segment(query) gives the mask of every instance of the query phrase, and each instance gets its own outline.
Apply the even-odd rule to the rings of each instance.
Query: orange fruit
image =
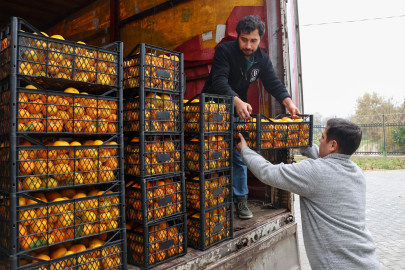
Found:
[[[20,65],[19,69],[19,73],[20,73],[24,75],[31,75],[31,77],[34,73],[34,71],[31,65],[31,64],[25,62],[21,62]]]
[[[75,172],[73,173],[80,171],[80,169],[79,160],[75,159],[70,159],[69,162],[69,164],[68,164],[72,172]]]
[[[31,122],[30,116],[31,118],[31,114],[28,110],[24,109],[20,109],[18,113],[19,113],[18,118],[19,116],[19,122],[23,124],[27,124],[30,120]],[[26,106],[28,106],[27,103]]]
[[[65,111],[69,109],[70,108],[68,100],[64,98],[60,97],[59,96],[57,103],[56,102],[57,109],[61,111]]]
[[[93,161],[91,160],[93,159],[84,158],[86,159],[80,159],[79,163],[80,169],[82,172],[91,171],[95,170],[95,165]]]
[[[60,192],[54,191],[50,191],[52,192],[48,192],[45,196],[48,201],[49,202],[53,202],[55,199],[62,198],[62,194],[58,193]]]
[[[32,190],[39,189],[41,187],[42,181],[39,177],[32,176],[23,179],[23,186],[24,190]]]
[[[37,219],[30,223],[29,229],[31,234],[34,234],[43,233],[47,231],[47,227],[48,228],[46,219]]]
[[[51,253],[51,254],[50,258],[53,259],[61,257],[65,255],[67,251],[67,249],[63,247],[61,247],[59,248]]]
[[[20,224],[24,225],[25,226],[29,226],[35,222],[35,220],[37,217],[36,211],[32,209],[27,209],[29,210],[22,210],[19,212]]]
[[[47,162],[42,160],[38,160],[40,161],[35,161],[34,174],[39,175],[53,174],[54,172],[54,166],[52,162],[50,161]]]
[[[78,133],[82,131],[81,121],[79,120],[75,120],[74,123],[71,119],[70,121],[66,121],[65,128],[66,131],[69,132]]]
[[[70,180],[71,176],[70,172],[71,173],[72,172],[70,166],[66,164],[59,164],[55,166],[55,173],[54,178],[59,181],[68,180]]]
[[[26,104],[28,101],[28,96],[24,93],[19,93],[19,108],[20,110],[26,108],[27,104]]]
[[[86,184],[93,183],[97,183],[98,181],[97,172],[87,172],[89,173],[84,173],[83,175],[85,185]]]
[[[68,142],[64,141],[56,141],[55,143],[54,141],[54,146],[70,146]]]
[[[71,198],[76,194],[76,190],[71,188],[70,189],[66,189],[62,191],[61,192],[61,196]]]
[[[87,82],[89,81],[89,77],[87,73],[85,72],[77,72],[74,77],[74,80],[77,81]]]
[[[74,245],[68,250],[73,252],[76,253],[81,252],[86,250],[86,247],[82,244],[78,244]]]
[[[20,197],[19,200],[19,206],[26,205],[26,199],[24,197]]]
[[[69,93],[75,93],[79,94],[80,93],[76,88],[70,87],[68,89],[67,87],[64,91],[64,92]]]
[[[84,129],[84,132],[87,133],[96,133],[97,131],[97,127],[93,124],[89,126]]]
[[[45,131],[45,127],[42,122],[36,121],[31,121],[27,123],[27,125],[29,129],[28,131],[35,132],[43,132]]]
[[[27,160],[29,161],[24,161],[19,163],[20,173],[20,175],[29,175],[34,171],[35,167],[35,163],[33,161]]]
[[[20,237],[25,236],[28,234],[27,229],[24,225],[20,224],[19,225],[19,235]]]
[[[44,110],[43,111],[44,115],[49,116],[47,117],[52,116],[56,116],[56,115],[58,111],[58,110],[57,106],[53,105],[47,105],[43,107]]]
[[[54,160],[55,165],[62,164],[69,164],[69,156],[66,154],[61,154],[57,157],[58,158]]]
[[[63,122],[60,118],[56,117],[49,117],[47,120],[47,131],[50,132],[62,132],[63,128]],[[67,112],[62,112],[65,113]]]
[[[107,127],[107,132],[110,133],[117,133],[117,125],[114,123],[109,123]]]
[[[84,113],[84,109],[80,103],[74,103],[73,105],[69,107],[67,111],[70,117],[70,119],[81,119],[83,117]]]
[[[94,124],[95,123],[91,117],[87,115],[84,115],[81,119],[80,121],[81,125],[83,128],[84,129],[85,129]]]
[[[82,234],[83,236],[88,235],[94,234],[96,231],[96,229],[94,225],[87,223],[85,224],[84,225],[83,234]]]
[[[61,67],[60,67],[58,62],[51,60],[49,60],[48,63],[48,73],[55,75],[53,76],[51,77],[55,77],[56,74],[57,75],[60,71],[61,73]]]

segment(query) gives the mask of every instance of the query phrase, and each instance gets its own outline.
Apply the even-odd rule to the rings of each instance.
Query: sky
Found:
[[[355,113],[356,99],[367,93],[375,92],[386,97],[393,97],[395,103],[401,104],[405,101],[405,0],[333,0],[299,0],[298,4],[301,41],[301,54],[305,113],[312,114],[319,111],[324,117],[331,116],[346,117]],[[314,26],[303,26],[309,24],[387,17],[404,15],[404,17],[360,22],[333,24]]]

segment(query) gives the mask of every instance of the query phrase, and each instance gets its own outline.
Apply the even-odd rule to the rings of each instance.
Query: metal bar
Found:
[[[383,146],[384,151],[383,149],[384,154],[386,151],[386,143],[385,128],[385,116],[383,113],[383,141],[384,139],[383,143],[384,147]]]
[[[277,76],[281,82],[284,82],[284,74],[283,51],[282,33],[281,12],[281,5],[279,0],[266,0],[267,11],[267,15],[268,21],[267,20],[268,28],[268,32],[267,32],[269,43],[269,53],[270,59],[272,63]],[[271,116],[273,117],[280,113],[284,113],[285,109],[277,102],[274,97],[271,97]]]
[[[13,17],[11,20],[11,59],[10,64],[11,68],[10,81],[10,149],[10,173],[9,178],[11,195],[10,196],[10,247],[11,255],[15,255],[19,247],[18,239],[19,233],[18,234],[19,228],[18,224],[19,216],[16,211],[17,207],[17,199],[16,192],[19,190],[18,185],[18,167],[17,162],[18,158],[16,149],[18,142],[16,133],[18,124],[16,121],[18,113],[18,98],[16,88],[17,90],[17,75],[16,75],[18,68],[18,49],[19,51],[18,41],[19,23],[17,18]],[[18,260],[15,261],[11,260],[12,263],[18,263]]]
[[[119,22],[119,28],[121,28],[130,23],[141,19],[148,16],[153,15],[153,14],[163,10],[166,9],[173,7],[173,6],[181,3],[187,1],[191,1],[189,0],[170,0],[172,1],[167,1],[163,3],[146,10],[127,18]]]
[[[295,29],[295,43],[297,68],[298,76],[298,90],[300,91],[299,100],[300,98],[299,103],[301,106],[301,112],[303,113],[305,112],[304,108],[304,99],[303,88],[302,71],[301,54],[300,33],[299,23],[298,6],[298,0],[293,0],[292,4],[293,4],[294,17]]]

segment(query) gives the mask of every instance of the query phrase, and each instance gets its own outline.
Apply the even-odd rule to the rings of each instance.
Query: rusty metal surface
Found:
[[[203,269],[208,266],[232,255],[232,254],[265,238],[272,238],[282,228],[289,222],[288,219],[291,213],[285,212],[272,218],[269,218],[264,215],[256,220],[256,221],[246,228],[235,232],[235,238],[221,243],[205,251],[201,251],[190,248],[188,250],[188,254],[184,256],[155,267],[154,270],[161,270],[165,269],[176,270],[192,270]],[[129,265],[127,270],[137,270],[140,268]],[[274,210],[269,210],[269,215],[274,214]]]
[[[285,270],[300,269],[298,248],[297,247],[297,225],[294,221],[294,223],[287,225],[274,233],[262,238],[256,242],[248,245],[237,252],[219,261],[204,268],[204,270],[209,270],[213,269],[220,270],[232,269],[237,270],[251,270],[249,269],[262,270],[268,269],[277,270]]]

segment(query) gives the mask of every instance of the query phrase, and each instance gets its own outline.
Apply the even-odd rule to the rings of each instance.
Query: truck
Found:
[[[100,46],[121,40],[124,44],[124,58],[138,43],[146,43],[184,53],[184,71],[186,80],[185,99],[189,99],[200,92],[210,71],[215,48],[220,43],[237,39],[237,34],[235,28],[238,20],[247,15],[258,15],[266,25],[266,32],[261,41],[260,48],[269,55],[277,75],[285,85],[293,100],[300,110],[304,113],[302,75],[301,71],[298,8],[297,0],[229,0],[225,1],[205,0],[62,0],[56,1],[34,0],[28,2],[16,1],[1,1],[0,26],[11,16],[21,17],[48,35],[62,35],[66,40],[81,41],[91,45]],[[294,217],[294,198],[293,193],[264,185],[249,172],[248,176],[249,196],[249,206],[255,216],[249,220],[241,220],[235,216],[233,239],[222,242],[204,251],[188,248],[187,254],[156,266],[154,269],[192,270],[197,269],[277,269],[284,270],[301,269],[298,242],[297,224]],[[260,82],[250,84],[248,102],[253,106],[253,113],[258,113],[273,117],[286,112],[285,108],[266,92]],[[268,150],[260,153],[272,163],[293,163],[294,159],[292,150]],[[128,270],[140,269],[128,264]]]

